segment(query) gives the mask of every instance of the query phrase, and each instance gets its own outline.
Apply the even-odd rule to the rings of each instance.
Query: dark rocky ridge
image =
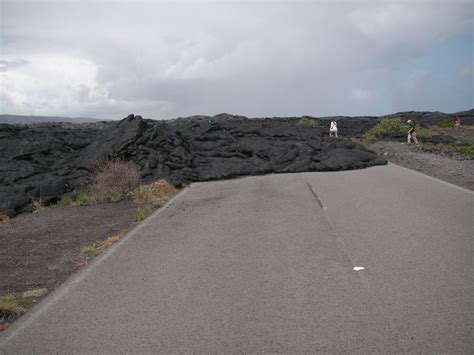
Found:
[[[325,119],[318,119],[322,127],[311,128],[297,124],[299,118],[279,118],[251,119],[241,116],[222,114],[213,117],[197,116],[166,121],[145,120],[138,116],[131,115],[121,121],[78,124],[54,124],[16,125],[0,124],[0,211],[12,215],[29,209],[32,201],[40,198],[47,204],[58,200],[61,194],[77,189],[88,182],[97,161],[108,159],[133,160],[139,167],[143,182],[164,178],[179,186],[191,182],[231,178],[239,176],[272,173],[355,169],[387,163],[383,158],[346,138],[332,139],[327,136],[329,122]],[[338,118],[340,134],[348,136],[360,136],[373,127],[380,118],[368,117]],[[425,113],[419,113],[419,122],[446,118],[434,112],[435,117]]]

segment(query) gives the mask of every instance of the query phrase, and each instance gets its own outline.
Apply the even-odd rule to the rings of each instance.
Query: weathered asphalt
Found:
[[[473,193],[394,165],[347,172],[287,174],[245,178],[236,180],[194,184],[116,245],[48,297],[33,310],[0,335],[0,352],[5,353],[232,352],[375,352],[473,353],[472,278]],[[363,271],[353,271],[354,266],[365,267]]]

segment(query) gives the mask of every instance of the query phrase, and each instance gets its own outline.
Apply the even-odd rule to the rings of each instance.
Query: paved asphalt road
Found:
[[[194,184],[92,264],[78,274],[0,336],[0,353],[151,352],[409,352],[473,353],[472,274],[473,193],[394,165],[356,171],[275,175],[217,182]],[[353,271],[356,266],[365,267],[360,271]]]

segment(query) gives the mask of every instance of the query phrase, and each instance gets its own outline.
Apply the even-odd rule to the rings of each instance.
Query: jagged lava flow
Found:
[[[157,121],[131,115],[120,121],[76,124],[66,123],[52,123],[25,125],[0,124],[0,211],[11,216],[30,209],[33,201],[40,198],[46,204],[54,203],[64,194],[78,189],[86,184],[93,173],[97,162],[109,159],[117,159],[135,162],[140,170],[141,180],[145,182],[161,179],[166,179],[178,187],[191,182],[234,178],[239,176],[310,171],[331,171],[363,168],[375,165],[386,164],[386,160],[363,146],[353,142],[347,137],[359,137],[370,129],[382,118],[399,117],[403,119],[411,118],[422,124],[432,124],[459,114],[466,120],[474,120],[472,111],[448,115],[437,112],[409,112],[380,117],[337,117],[341,138],[335,139],[328,136],[329,118],[315,118],[320,126],[312,128],[297,123],[300,118],[259,118],[251,119],[241,116],[222,114],[215,116],[195,116],[171,120]]]

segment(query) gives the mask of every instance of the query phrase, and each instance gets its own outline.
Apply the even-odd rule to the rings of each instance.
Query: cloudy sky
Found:
[[[119,119],[131,113],[159,119],[198,114],[212,115],[225,112],[255,117],[268,116],[378,115],[409,110],[458,111],[474,108],[474,1],[451,0],[361,1],[243,1],[239,2],[161,1],[11,1],[1,0],[0,113],[75,116]]]

